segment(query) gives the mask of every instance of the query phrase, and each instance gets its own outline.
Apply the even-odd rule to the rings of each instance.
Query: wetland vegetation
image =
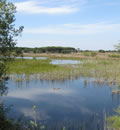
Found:
[[[35,76],[31,76],[36,78],[35,74],[36,75],[39,75],[38,79],[45,80],[43,79],[50,80],[57,80],[74,79],[80,77],[91,78],[95,78],[96,80],[96,82],[104,82],[108,81],[108,83],[112,84],[116,83],[120,84],[120,61],[117,59],[112,59],[108,58],[102,59],[94,58],[96,59],[89,58],[91,59],[77,59],[82,62],[80,64],[70,65],[72,64],[62,65],[54,65],[50,63],[52,59],[37,60],[33,59],[28,60],[26,59],[16,59],[13,61],[8,62],[9,70],[7,73],[10,75],[15,75],[16,78],[16,75],[21,75],[23,74],[30,77],[30,75],[34,75]]]
[[[120,103],[120,59],[120,54],[116,51],[107,51],[103,50],[95,51],[84,51],[70,47],[48,47],[34,48],[16,47],[16,41],[15,37],[20,35],[24,27],[20,26],[17,30],[14,23],[16,19],[14,13],[16,13],[16,8],[14,4],[6,1],[8,0],[1,0],[0,3],[0,130],[79,130],[120,130],[120,108],[118,107]],[[53,60],[60,61],[59,63],[63,60],[66,61],[62,64],[53,64]],[[118,106],[117,115],[115,115],[114,108],[115,110]],[[118,52],[120,47],[118,44],[117,48]],[[24,56],[31,56],[25,58]],[[15,56],[22,56],[18,57]]]
[[[111,128],[115,129],[119,128],[119,115],[112,116],[114,113],[113,109],[116,109],[120,102],[119,101],[120,68],[120,62],[118,57],[108,56],[114,54],[110,53],[103,55],[97,52],[87,52],[87,56],[83,51],[82,55],[78,53],[66,54],[43,54],[43,59],[33,54],[33,58],[29,57],[9,60],[6,63],[8,69],[6,73],[9,78],[8,85],[9,90],[8,94],[5,98],[6,104],[14,104],[14,109],[18,114],[7,115],[2,123],[7,123],[6,120],[10,120],[12,122],[8,122],[7,127],[12,124],[11,128],[17,129],[38,129],[38,130],[42,129],[49,130],[49,129],[58,130],[58,129],[63,130],[63,129],[68,130],[73,128],[73,130],[78,130],[79,128],[82,130],[88,130],[89,128],[93,130],[97,130],[101,129],[111,130]],[[52,64],[51,60],[62,61],[62,60],[69,61],[81,61],[78,63],[74,64],[75,62],[72,64]],[[31,114],[32,106],[34,103],[37,107],[35,112],[35,117]],[[18,118],[24,112],[22,122],[16,122],[16,118]],[[99,105],[96,109],[96,105],[99,101]],[[43,110],[40,109],[45,109],[45,116]],[[13,121],[9,117],[13,117]],[[62,115],[60,117],[59,111]],[[77,108],[73,108],[74,105]],[[73,115],[69,113],[75,113]],[[83,106],[78,105],[79,103]],[[68,114],[69,116],[70,119],[68,119]],[[51,119],[48,118],[50,115]],[[82,101],[84,98],[84,102]],[[55,117],[57,114],[57,118]],[[120,55],[119,54],[114,55]],[[28,55],[31,56],[31,54]]]

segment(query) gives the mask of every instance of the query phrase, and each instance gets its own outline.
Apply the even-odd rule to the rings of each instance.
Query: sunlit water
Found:
[[[51,60],[50,64],[59,65],[70,64],[74,64],[72,65],[77,64],[83,63],[81,61],[77,60],[61,60],[51,59]],[[47,59],[49,57],[16,57],[16,59],[34,59],[38,60]]]
[[[47,59],[47,57],[16,57],[16,59],[34,59],[38,60]]]
[[[84,79],[80,78],[82,79],[72,80],[68,80],[63,82],[53,81],[41,81],[35,80],[31,81],[28,83],[24,82],[20,83],[16,83],[11,80],[10,79],[8,83],[9,91],[8,89],[8,94],[4,99],[6,106],[8,106],[12,104],[13,106],[8,116],[15,118],[17,118],[21,115],[23,115],[25,121],[26,120],[32,120],[34,115],[33,116],[32,107],[34,105],[36,105],[36,113],[37,121],[40,122],[45,125],[47,130],[61,130],[64,126],[69,130],[77,130],[81,128],[83,129],[81,130],[95,130],[99,129],[103,130],[104,126],[104,118],[106,114],[112,114],[113,112],[113,108],[116,108],[120,103],[120,96],[117,94],[112,94],[111,89],[108,85],[96,85],[90,81],[87,85],[84,81]]]
[[[65,64],[80,64],[82,62],[78,60],[61,60],[51,59],[50,65],[51,64],[59,65],[62,64],[62,65]],[[16,59],[34,59],[38,60],[47,59],[47,57],[16,57]]]
[[[82,63],[78,60],[58,60],[52,59],[51,64],[59,65],[62,64],[79,64]]]

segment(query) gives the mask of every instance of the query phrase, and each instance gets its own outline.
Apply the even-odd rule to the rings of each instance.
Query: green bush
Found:
[[[88,52],[84,52],[83,55],[86,56],[90,56],[90,53]]]
[[[120,55],[118,54],[111,54],[113,55],[109,55],[109,57],[116,58],[120,58]]]
[[[91,54],[92,57],[96,56],[98,54],[96,52],[92,51]]]
[[[105,50],[101,50],[103,49],[99,50],[100,53],[105,53]]]
[[[107,119],[108,123],[108,127],[113,128],[116,130],[119,130],[120,128],[120,105],[117,109],[117,110],[114,111],[118,114],[108,117]]]
[[[94,57],[98,54],[96,52],[92,51],[90,52],[84,52],[83,55],[86,56],[90,56]]]

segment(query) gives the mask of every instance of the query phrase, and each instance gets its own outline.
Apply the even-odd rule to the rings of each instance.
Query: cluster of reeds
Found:
[[[41,80],[59,80],[76,79],[80,77],[90,78],[94,78],[95,79],[94,82],[98,84],[102,84],[107,82],[109,84],[113,85],[116,83],[120,84],[120,62],[119,60],[115,60],[105,59],[103,60],[99,59],[96,59],[92,60],[84,60],[82,64],[74,65],[64,65],[62,66],[58,65],[54,65],[50,64],[50,60],[16,60],[13,62],[8,64],[10,68],[8,73],[10,76],[15,78],[13,79],[19,82],[24,80],[28,81],[32,79]],[[19,75],[24,75],[22,76]]]
[[[63,70],[59,71],[47,72],[42,72],[38,74],[29,74],[31,75],[27,74],[23,74],[21,75],[17,74],[9,75],[10,78],[17,82],[27,81],[32,80],[72,80],[78,78],[79,78],[80,74],[79,71],[75,70],[71,70],[67,71],[69,70],[63,71],[65,70],[61,71]]]

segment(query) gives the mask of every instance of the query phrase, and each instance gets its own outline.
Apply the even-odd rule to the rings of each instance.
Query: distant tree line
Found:
[[[85,52],[97,52],[101,53],[112,52],[120,52],[120,50],[103,50],[101,49],[97,51],[89,50],[82,50],[78,49],[80,48],[76,49],[72,47],[58,47],[52,46],[50,47],[44,47],[36,48],[38,47],[34,48],[22,47],[15,47],[11,49],[11,54],[14,56],[22,56],[23,53],[62,53],[66,54],[70,53]],[[0,56],[1,54],[2,49],[0,47]]]
[[[67,53],[76,52],[78,51],[74,48],[70,47],[56,47],[52,46],[54,47],[44,47],[36,48],[38,47],[34,48],[20,47],[16,47],[14,48],[14,52],[16,52],[16,54],[27,53]]]

